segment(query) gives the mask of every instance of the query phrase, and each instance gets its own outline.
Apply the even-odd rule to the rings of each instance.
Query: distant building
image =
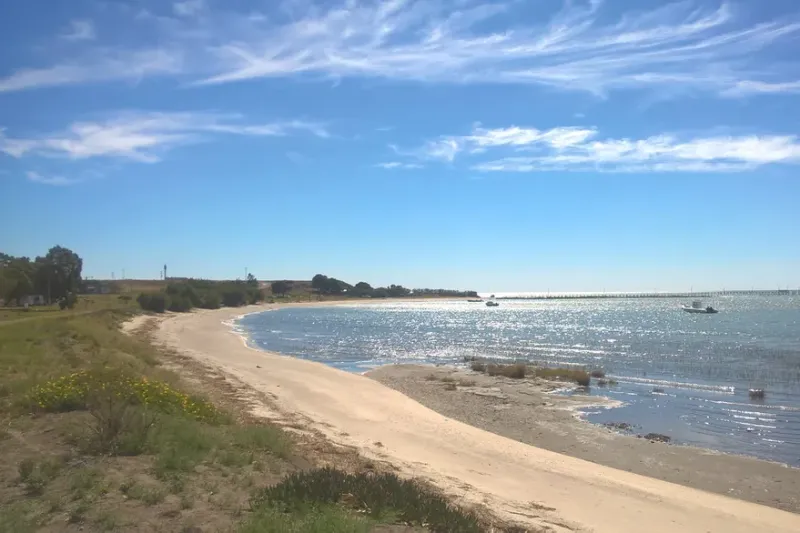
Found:
[[[46,301],[44,295],[28,295],[19,298],[19,306],[46,305]]]
[[[86,294],[108,294],[112,292],[110,284],[94,280],[89,281],[85,281],[83,287],[83,292]]]

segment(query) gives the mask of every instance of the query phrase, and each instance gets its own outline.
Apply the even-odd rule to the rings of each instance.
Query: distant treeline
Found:
[[[387,287],[381,287],[373,288],[369,283],[362,281],[352,285],[338,279],[321,274],[317,274],[312,279],[311,285],[313,290],[319,294],[355,297],[385,298],[439,296],[450,297],[477,297],[477,291],[464,291],[440,289],[409,289],[402,286],[393,284]],[[280,294],[275,292],[275,288],[273,283],[273,293]]]
[[[243,305],[259,303],[264,300],[264,293],[259,288],[258,280],[251,273],[246,280],[226,281],[215,281],[195,279],[190,279],[169,283],[163,291],[141,293],[137,299],[140,306],[145,310],[161,313],[165,311],[186,312],[193,308],[216,309],[222,307],[238,307]]]

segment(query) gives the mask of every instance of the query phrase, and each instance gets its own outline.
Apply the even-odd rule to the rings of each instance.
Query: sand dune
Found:
[[[285,418],[302,420],[340,444],[356,446],[364,455],[388,461],[405,474],[427,479],[462,501],[488,504],[503,518],[556,531],[637,532],[748,532],[759,530],[774,532],[800,532],[800,515],[697,490],[614,469],[537,448],[449,419],[366,377],[340,371],[321,364],[251,349],[225,323],[243,311],[226,309],[172,316],[161,321],[157,334],[160,340],[203,362],[223,370],[254,389],[271,395]]]

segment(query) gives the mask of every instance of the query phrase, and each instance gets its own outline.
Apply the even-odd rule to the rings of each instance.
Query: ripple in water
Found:
[[[237,322],[255,346],[320,362],[357,373],[388,363],[430,363],[461,364],[465,357],[525,359],[552,366],[579,365],[603,369],[619,383],[611,388],[593,387],[590,394],[611,396],[626,403],[623,407],[586,414],[588,419],[599,423],[612,421],[638,424],[640,433],[656,432],[671,435],[674,441],[800,465],[800,298],[786,297],[724,297],[712,303],[722,311],[717,315],[691,315],[679,311],[680,300],[633,300],[503,301],[498,309],[467,302],[422,301],[312,308],[292,308],[246,316]],[[761,402],[748,398],[749,388],[764,388],[768,394]]]

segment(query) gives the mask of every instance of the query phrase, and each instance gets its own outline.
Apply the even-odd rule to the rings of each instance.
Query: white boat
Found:
[[[498,307],[499,305],[499,303],[492,301],[487,301],[486,304],[487,307]]]
[[[683,311],[691,313],[706,314],[714,314],[719,312],[711,306],[704,306],[700,300],[693,301],[691,306],[682,306]]]

